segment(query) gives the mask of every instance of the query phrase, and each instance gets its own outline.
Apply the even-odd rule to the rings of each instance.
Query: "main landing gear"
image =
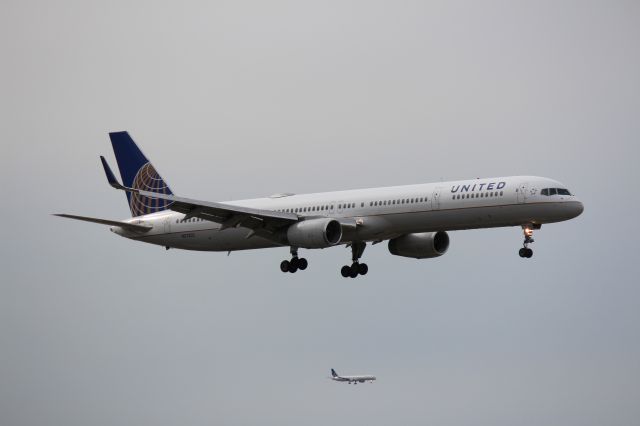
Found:
[[[304,270],[308,267],[308,262],[306,258],[298,258],[297,248],[291,247],[291,253],[292,257],[291,260],[283,260],[280,265],[280,268],[283,273],[289,272],[294,274],[298,270]]]
[[[522,258],[531,258],[533,255],[533,250],[527,247],[528,245],[534,242],[534,239],[532,238],[534,229],[540,229],[541,225],[522,225],[524,237],[523,248],[519,249],[519,256]]]
[[[341,275],[346,278],[348,277],[355,278],[359,275],[366,275],[368,271],[368,266],[364,263],[359,263],[359,259],[361,258],[364,251],[366,247],[366,243],[362,242],[351,242],[352,258],[352,262],[353,262],[350,266],[346,265],[341,268]]]

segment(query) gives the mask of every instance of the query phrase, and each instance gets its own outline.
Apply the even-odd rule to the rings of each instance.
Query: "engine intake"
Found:
[[[312,249],[315,248],[324,248],[333,246],[339,243],[342,237],[342,228],[340,224],[337,220],[326,218],[320,218],[301,221],[290,226],[287,230],[287,239],[289,244],[295,247]]]
[[[437,232],[415,233],[408,234],[389,240],[388,247],[390,253],[394,255],[419,259],[438,257],[445,254],[449,246],[449,238],[447,233],[442,230]]]

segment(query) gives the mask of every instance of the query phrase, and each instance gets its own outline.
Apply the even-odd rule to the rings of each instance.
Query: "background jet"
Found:
[[[363,383],[366,381],[370,381],[372,384],[376,378],[375,376],[369,375],[339,376],[333,368],[331,370],[331,375],[332,375],[331,379],[335,381],[352,383],[357,384],[358,382]]]

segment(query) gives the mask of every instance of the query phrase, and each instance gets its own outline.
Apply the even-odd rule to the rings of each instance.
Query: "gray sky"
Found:
[[[429,2],[127,2],[4,1],[0,15],[0,112],[3,239],[0,249],[0,425],[299,425],[353,424],[372,425],[630,425],[640,417],[640,290],[637,283],[638,139],[640,132],[640,3],[635,1]],[[383,243],[364,252],[371,273],[355,280],[341,279],[338,268],[350,258],[345,248],[304,252],[311,265],[304,273],[283,275],[277,265],[289,255],[286,248],[233,254],[168,251],[118,238],[104,227],[52,218],[49,213],[65,212],[119,219],[128,216],[124,195],[107,186],[97,157],[103,153],[114,163],[107,131],[129,130],[172,187],[180,195],[215,200],[247,198],[285,191],[308,192],[514,174],[534,174],[560,179],[585,202],[585,213],[574,221],[546,226],[536,234],[535,257],[525,262],[516,255],[522,239],[519,228],[453,232],[451,249],[443,258],[419,261],[391,256]],[[347,386],[327,381],[330,366],[344,373],[374,373],[380,378],[375,385]]]

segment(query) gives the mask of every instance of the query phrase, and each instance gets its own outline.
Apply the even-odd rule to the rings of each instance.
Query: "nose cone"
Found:
[[[571,208],[570,206],[572,217],[576,217],[583,213],[584,209],[584,206],[582,202],[578,200],[575,200],[571,202]]]

